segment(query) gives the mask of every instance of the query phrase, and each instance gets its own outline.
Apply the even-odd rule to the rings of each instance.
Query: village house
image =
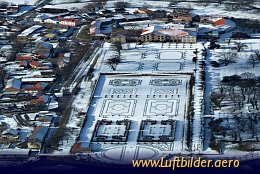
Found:
[[[215,39],[219,38],[221,34],[224,34],[228,32],[233,32],[236,27],[236,23],[233,21],[229,19],[221,18],[214,19],[210,18],[212,19],[206,19],[209,20],[209,24],[213,26],[210,28],[205,27],[201,27],[199,28],[198,37],[204,39]]]
[[[183,21],[187,22],[188,21],[192,21],[192,14],[189,13],[185,14],[177,14],[173,12],[172,13],[171,12],[169,16],[172,18],[172,19],[176,21],[181,21],[179,22]]]
[[[115,43],[119,42],[122,43],[126,43],[126,36],[122,35],[118,35],[120,34],[117,35],[113,37],[111,37],[111,42]]]
[[[28,140],[30,144],[28,144],[29,148],[34,149],[39,149],[41,145],[41,143],[45,138],[47,134],[48,128],[49,130],[49,125],[40,125],[35,127],[34,128],[34,129],[28,139]]]
[[[39,91],[43,91],[48,85],[48,83],[42,82],[37,82],[39,83],[31,84],[22,85],[21,90],[29,92],[31,92],[35,91],[35,92]]]
[[[56,17],[52,17],[54,18],[48,18],[43,20],[44,23],[53,24],[59,24],[60,23],[60,19]]]
[[[144,14],[148,14],[146,15],[151,14],[153,13],[153,11],[145,8],[144,8],[140,8],[136,10],[135,13]]]
[[[114,9],[115,13],[126,13],[126,12],[125,8],[116,8]]]
[[[142,32],[142,30],[126,29],[119,27],[121,28],[115,27],[114,27],[112,32],[111,41],[112,42],[119,42],[123,43],[128,42],[137,42],[139,39]]]
[[[128,15],[122,15],[125,17],[126,21],[130,22],[133,21],[139,21],[148,20],[149,18],[150,17],[146,14],[130,14]]]
[[[11,26],[11,31],[13,31],[18,32],[23,30],[29,27],[30,26],[32,25],[26,20],[21,20],[16,22],[12,25]]]
[[[22,82],[19,80],[14,78],[9,80],[8,79],[6,86],[5,87],[5,91],[10,92],[14,91],[18,91],[22,88],[21,87]]]
[[[66,26],[77,26],[83,23],[82,22],[80,19],[81,18],[77,18],[61,17],[58,16],[58,17],[49,18],[43,19],[44,24],[45,23],[54,24]],[[34,19],[37,20],[39,19]]]
[[[29,62],[27,61],[21,61],[19,64],[20,67],[27,68],[29,64]]]
[[[149,13],[149,16],[154,19],[166,18],[167,14],[168,13],[164,10],[157,10],[153,11],[150,15]]]
[[[119,15],[108,18],[100,18],[95,21],[92,22],[90,28],[90,35],[92,39],[99,39],[110,38],[113,28],[118,28],[120,22],[125,22],[126,20],[124,16],[122,15]]]
[[[31,96],[30,94],[26,93],[21,90],[20,91],[6,92],[8,91],[3,92],[2,97],[1,95],[0,99],[5,99],[3,98],[9,99],[9,101],[13,100],[15,101],[19,100],[17,101],[30,101],[32,97]]]
[[[45,104],[47,104],[49,102],[50,98],[48,95],[42,95],[40,96],[38,97],[40,98],[34,99],[33,98],[32,103]]]
[[[48,42],[41,42],[43,43],[39,43],[35,51],[36,54],[44,54],[45,53],[52,54],[53,50],[53,45]]]
[[[77,26],[83,23],[82,22],[80,19],[70,18],[63,18],[61,19],[59,24],[61,25],[68,26]]]
[[[135,13],[140,14],[147,14],[148,17],[149,15],[149,17],[154,19],[157,18],[165,18],[167,13],[165,10],[153,10],[142,8],[140,8],[136,10]]]
[[[30,68],[37,69],[42,66],[41,63],[40,63],[36,61],[33,61],[28,64],[32,67]]]
[[[181,8],[175,8],[177,9],[173,9],[173,10],[168,16],[168,20],[175,22],[191,22],[189,21],[199,22],[200,20],[200,16],[196,14],[192,13],[191,13],[189,9]]]
[[[49,6],[46,6],[42,8],[38,11],[41,13],[50,13],[57,14],[64,13],[68,12],[68,9],[62,8],[57,8]]]
[[[16,56],[16,60],[19,61],[26,61],[33,60],[34,56],[32,54],[22,53],[18,53]]]
[[[35,32],[40,30],[44,28],[43,27],[39,25],[35,25],[31,27],[26,29],[20,34],[17,36],[17,39],[21,40],[25,40],[29,38],[29,36]]]
[[[34,18],[34,22],[37,22],[42,23],[49,18],[49,16],[45,14],[40,14],[42,15],[38,15]]]
[[[215,22],[215,26],[218,33],[220,34],[224,34],[224,33],[233,31],[236,27],[236,23],[233,21],[229,19],[221,18],[222,19],[217,19]]]
[[[10,129],[5,131],[2,133],[3,136],[8,137],[18,138],[19,130],[14,129]]]

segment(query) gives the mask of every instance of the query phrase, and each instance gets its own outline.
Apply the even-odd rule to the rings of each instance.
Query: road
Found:
[[[77,66],[72,73],[68,79],[63,85],[65,88],[72,87],[78,82],[82,79],[82,76],[86,75],[85,72],[87,68],[90,64],[94,58],[95,56],[95,55],[99,49],[99,48],[102,43],[103,42],[97,41],[95,41],[93,45],[90,48],[85,54],[82,59],[78,64]]]

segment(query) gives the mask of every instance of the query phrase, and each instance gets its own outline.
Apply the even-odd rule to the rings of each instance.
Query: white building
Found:
[[[170,41],[186,43],[195,43],[197,40],[197,32],[192,31],[183,29],[176,28],[178,29],[172,27],[166,26],[155,25],[155,26],[148,27],[145,29],[144,29],[142,34],[141,35],[141,41],[148,42],[152,42],[161,41],[159,42]]]
[[[81,24],[82,24],[81,20],[72,18],[63,18],[62,20],[61,18],[60,25],[71,26],[77,26]]]

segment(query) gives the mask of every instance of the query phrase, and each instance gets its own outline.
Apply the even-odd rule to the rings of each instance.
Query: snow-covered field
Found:
[[[223,5],[221,6],[217,5],[219,4],[211,4],[205,7],[206,6],[195,4],[197,3],[182,2],[177,4],[178,7],[187,7],[187,5],[189,5],[196,10],[191,11],[198,15],[215,16],[221,16],[225,17],[226,16],[238,18],[255,19],[259,20],[259,14],[258,14],[253,11],[245,11],[237,10],[239,11],[227,10]]]
[[[108,42],[103,45],[104,50],[100,58],[101,67],[100,72],[103,73],[99,78],[91,104],[87,113],[87,120],[82,128],[79,141],[84,147],[90,145],[96,153],[92,155],[94,159],[113,162],[129,162],[129,159],[138,159],[148,157],[152,159],[161,157],[162,153],[187,153],[191,148],[195,151],[200,151],[202,147],[201,132],[201,102],[203,98],[203,91],[201,87],[200,67],[195,65],[192,60],[196,48],[199,52],[203,48],[202,44],[179,44],[145,43],[141,45],[132,44],[124,44],[121,53],[123,62],[118,64],[114,72],[105,62],[116,53]],[[187,131],[187,116],[188,104],[190,99],[189,92],[190,88],[189,83],[191,76],[189,75],[197,70],[196,83],[192,90],[195,94],[194,101],[197,105],[195,109],[194,128],[193,143],[189,148],[186,141]],[[174,120],[173,129],[174,135],[170,136],[174,141],[154,143],[137,143],[141,136],[140,131],[147,135],[159,138],[160,134],[165,136],[170,134],[171,130],[171,126],[162,126],[161,120]],[[97,121],[108,120],[115,122],[117,120],[126,120],[130,120],[131,124],[129,129],[123,129],[107,127],[96,127]],[[126,141],[127,145],[119,143],[118,145],[107,143],[105,144],[101,141],[96,142],[97,137],[95,136],[99,135],[111,137],[114,135],[122,135],[125,133],[129,133]],[[144,120],[156,120],[158,125],[154,126],[145,126],[141,129]],[[118,75],[105,74],[112,72],[116,74],[119,72],[124,74]],[[91,142],[94,136],[95,142]]]
[[[129,1],[125,1],[131,3],[131,6],[140,7],[152,7],[161,8],[168,7],[169,3],[168,1],[151,1],[147,0],[149,1],[143,0],[127,0]],[[114,4],[119,1],[108,1],[106,5],[106,7],[111,8],[109,7],[114,7]]]
[[[79,2],[88,2],[91,0],[52,0],[51,3],[54,4],[63,4],[68,3],[66,4],[73,3],[73,5],[76,1],[78,3]]]
[[[170,43],[172,44],[166,43],[145,43],[141,45],[137,45],[134,43],[124,45],[124,49],[121,51],[122,63],[118,64],[115,72],[131,72],[135,71],[140,73],[141,72],[146,72],[169,73],[173,73],[171,72],[180,73],[190,73],[194,71],[195,65],[192,61],[193,56],[195,49],[201,50],[203,47],[200,43],[192,44],[180,44]],[[109,48],[112,46],[109,44],[105,44],[106,53],[104,55],[103,65],[101,68],[101,72],[110,72],[111,70],[110,66],[104,63],[110,58],[117,53]]]
[[[238,82],[232,86],[227,84],[226,85],[221,82],[224,77],[237,75],[238,76],[245,74],[250,74],[259,78],[260,74],[259,70],[260,66],[259,61],[256,61],[255,67],[248,61],[250,56],[255,53],[254,52],[259,50],[260,46],[259,34],[252,34],[256,38],[249,39],[231,40],[230,44],[222,39],[221,38],[219,43],[222,47],[220,49],[210,50],[210,55],[206,61],[209,66],[211,61],[219,61],[221,53],[229,51],[236,46],[235,42],[241,42],[248,46],[239,52],[232,50],[237,53],[237,57],[234,62],[229,64],[226,66],[222,65],[219,67],[208,66],[206,69],[207,73],[206,79],[207,87],[205,94],[206,103],[205,107],[209,112],[209,94],[212,92],[223,94],[221,104],[221,108],[216,107],[213,103],[212,106],[211,116],[215,121],[219,119],[220,123],[215,122],[211,122],[211,124],[216,124],[218,127],[211,127],[211,131],[213,131],[215,139],[220,140],[224,140],[232,142],[239,140],[241,143],[226,143],[226,147],[222,147],[222,152],[229,155],[233,154],[240,155],[245,154],[250,147],[252,151],[257,150],[254,146],[257,142],[259,130],[258,131],[259,126],[257,123],[258,116],[255,117],[259,112],[252,104],[249,100],[254,99],[254,85],[250,82],[246,82],[247,85],[253,85],[247,88],[246,85],[242,86]],[[210,141],[206,136],[206,140],[204,143],[204,148],[208,147]],[[251,141],[251,144],[242,143],[244,141]],[[244,92],[246,95],[245,99],[241,96]],[[206,126],[205,128],[206,134],[209,133]],[[215,130],[219,128],[223,130],[220,132]],[[255,119],[255,122],[249,122]],[[260,97],[257,94],[256,97]],[[258,89],[256,85],[257,91]]]
[[[217,68],[211,67],[211,73],[213,77],[212,85],[217,85],[217,83],[213,80],[218,79],[220,80],[225,76],[240,75],[245,72],[248,72],[253,73],[257,76],[260,76],[259,67],[260,69],[260,65],[258,62],[254,68],[248,62],[249,56],[255,52],[253,51],[255,51],[259,50],[260,46],[260,37],[258,36],[259,37],[254,39],[238,40],[231,40],[230,46],[227,42],[221,42],[220,44],[223,49],[212,50],[211,53],[212,53],[211,60],[213,61],[217,61],[220,59],[219,54],[222,52],[227,52],[227,48],[232,49],[230,48],[235,47],[235,42],[239,42],[244,43],[249,47],[238,53],[238,58],[237,58],[235,63],[229,64],[228,66],[224,66]]]
[[[50,5],[46,5],[43,7],[47,8],[51,8],[55,7],[53,8],[73,10],[76,8],[77,9],[81,9],[86,5],[88,4],[90,0],[53,0],[48,4]]]
[[[79,9],[83,8],[86,4],[87,5],[88,2],[84,2],[80,3],[66,3],[62,4],[61,2],[61,4],[45,5],[44,8],[52,8],[65,9],[72,10],[76,8]]]
[[[2,0],[5,1],[11,4],[24,5],[34,5],[40,0]]]
[[[101,75],[99,79],[95,93],[87,115],[87,120],[81,132],[80,138],[80,142],[90,143],[93,136],[102,135],[100,134],[110,137],[128,132],[127,144],[133,147],[137,148],[136,144],[139,138],[139,129],[141,125],[141,121],[147,119],[160,121],[163,120],[176,120],[176,127],[174,135],[174,142],[169,142],[165,145],[161,147],[150,145],[152,147],[164,151],[180,152],[186,150],[187,148],[185,144],[185,131],[186,121],[185,121],[187,105],[189,99],[188,90],[188,83],[190,79],[190,75],[152,75],[148,76],[136,75],[129,75]],[[97,120],[105,120],[103,119],[114,121],[128,119],[131,123],[129,130],[125,128],[116,133],[114,128],[108,127],[104,128],[100,127],[95,131]],[[106,149],[109,149],[109,145],[104,146],[101,147],[104,152],[100,153],[106,153]],[[92,142],[92,146],[103,144],[103,140],[97,143]],[[158,127],[151,127],[151,133],[157,130]],[[169,133],[171,130],[169,126],[164,130]],[[163,125],[159,124],[159,128],[163,130]],[[148,128],[144,128],[144,131],[148,131]],[[127,159],[121,159],[124,161],[128,159],[126,155]],[[162,142],[158,144],[166,144]],[[104,132],[101,133],[101,128]],[[115,145],[111,145],[112,148]],[[140,153],[139,156],[141,158]]]

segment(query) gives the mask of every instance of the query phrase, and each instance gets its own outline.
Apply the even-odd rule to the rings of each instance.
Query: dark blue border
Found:
[[[260,173],[260,159],[241,163],[239,168],[178,168],[173,171],[172,169],[168,168],[134,168],[130,165],[120,165],[98,164],[90,163],[86,161],[77,162],[77,161],[66,162],[64,161],[52,161],[44,159],[30,164],[31,165],[27,165],[15,167],[0,168],[1,173],[12,174],[42,174],[40,173],[47,174],[104,174],[108,174],[110,173],[117,174],[165,174],[169,173],[180,174],[186,173],[193,174],[255,174]]]

